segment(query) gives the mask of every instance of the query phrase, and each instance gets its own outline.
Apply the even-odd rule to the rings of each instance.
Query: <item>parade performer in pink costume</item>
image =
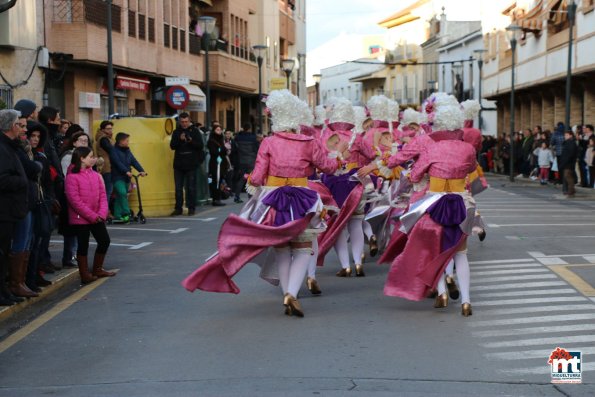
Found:
[[[427,172],[429,176],[429,188],[424,198],[411,207],[408,213],[401,217],[403,228],[408,234],[408,240],[402,253],[391,266],[384,291],[386,295],[403,297],[412,300],[420,300],[426,297],[431,290],[438,286],[439,295],[436,299],[435,307],[446,307],[448,300],[444,284],[444,270],[450,259],[454,257],[462,296],[462,313],[465,317],[471,314],[471,309],[469,293],[470,277],[469,266],[466,253],[466,237],[470,233],[474,214],[474,203],[471,196],[466,190],[466,178],[476,167],[475,149],[461,140],[438,140],[428,146],[420,155],[411,172],[411,180],[415,183],[420,182]],[[455,132],[463,126],[464,117],[459,107],[447,105],[437,109],[434,120],[434,127],[446,134]]]
[[[323,134],[326,144],[332,147],[331,139],[343,142],[348,142],[348,148],[343,154],[344,161],[347,163],[345,169],[335,174],[325,174],[321,176],[321,180],[330,190],[340,209],[339,213],[329,224],[329,228],[319,239],[319,249],[318,264],[322,265],[326,254],[334,246],[341,264],[341,270],[337,273],[337,277],[351,277],[351,269],[349,255],[349,240],[351,244],[351,252],[355,263],[356,275],[363,278],[364,274],[362,258],[364,242],[363,224],[364,209],[365,205],[363,184],[355,176],[358,169],[376,157],[376,150],[366,145],[361,135],[351,131],[354,127],[355,116],[350,102],[343,98],[334,98],[328,126],[329,131]]]
[[[201,289],[205,291],[239,293],[239,288],[231,279],[244,265],[269,248],[274,247],[274,270],[267,271],[263,268],[262,276],[277,273],[282,289],[285,314],[303,317],[304,313],[296,297],[305,276],[312,251],[312,241],[318,232],[324,230],[324,224],[321,219],[322,203],[319,194],[307,188],[307,178],[317,168],[330,173],[338,169],[339,161],[326,155],[311,137],[297,134],[299,124],[309,124],[303,121],[307,112],[312,121],[312,116],[306,104],[286,90],[272,91],[267,100],[267,105],[272,117],[274,135],[265,139],[261,144],[254,169],[248,181],[255,189],[253,198],[245,205],[240,216],[231,214],[223,224],[218,239],[218,252],[183,281],[183,286],[190,291]]]

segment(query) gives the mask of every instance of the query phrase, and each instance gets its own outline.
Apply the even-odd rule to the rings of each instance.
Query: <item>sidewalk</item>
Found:
[[[575,185],[576,194],[574,198],[569,198],[562,194],[562,185],[550,183],[544,186],[540,184],[538,179],[534,180],[520,176],[514,178],[514,182],[511,182],[508,175],[490,173],[486,173],[485,175],[490,185],[494,187],[532,187],[538,189],[548,189],[553,191],[557,198],[562,199],[574,200],[579,199],[595,199],[595,189],[591,188],[586,188]]]
[[[43,277],[52,282],[52,284],[46,287],[42,288],[42,290],[39,294],[39,297],[27,299],[21,303],[17,303],[11,306],[0,306],[0,322],[4,321],[9,318],[22,311],[28,307],[37,303],[47,298],[55,293],[62,288],[69,284],[77,282],[79,280],[78,269],[69,268],[67,269],[56,270],[54,274],[47,274]]]

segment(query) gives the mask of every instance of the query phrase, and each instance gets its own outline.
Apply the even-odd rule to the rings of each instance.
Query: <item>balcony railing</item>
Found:
[[[107,28],[107,3],[101,0],[54,0],[53,5],[53,22],[60,23],[88,22],[102,26]],[[111,5],[112,21],[112,30],[121,32],[121,17],[122,7],[113,4]]]

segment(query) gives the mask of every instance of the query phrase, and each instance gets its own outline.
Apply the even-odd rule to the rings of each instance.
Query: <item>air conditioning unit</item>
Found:
[[[16,47],[34,49],[38,48],[37,34],[38,24],[41,28],[42,25],[37,23],[36,0],[20,0],[11,8],[4,12],[0,13],[0,46],[12,48]]]

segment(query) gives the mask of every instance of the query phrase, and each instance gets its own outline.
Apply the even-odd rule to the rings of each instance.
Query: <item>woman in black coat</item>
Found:
[[[221,190],[221,181],[230,169],[230,163],[224,143],[223,129],[218,125],[214,125],[207,144],[207,147],[210,154],[209,167],[209,176],[211,179],[210,190],[213,206],[223,206],[226,204],[221,201],[222,197]]]

